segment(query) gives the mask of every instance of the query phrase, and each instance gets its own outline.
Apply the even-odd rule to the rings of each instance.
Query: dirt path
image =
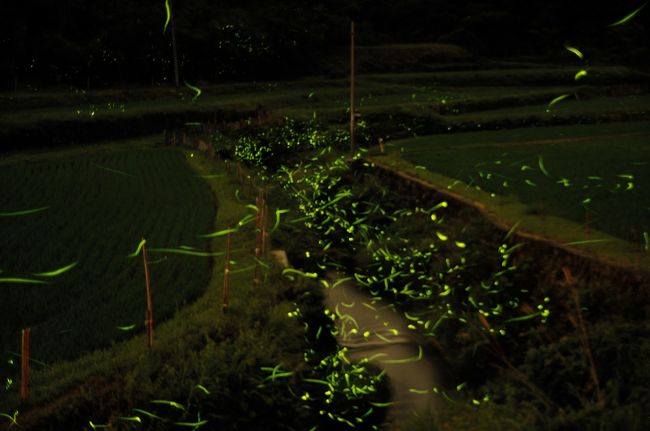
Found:
[[[351,280],[334,284],[345,276],[332,271],[327,273],[327,279],[331,287],[324,289],[324,306],[337,315],[336,323],[338,331],[337,340],[341,346],[349,348],[347,357],[352,361],[357,362],[367,358],[372,363],[386,371],[391,389],[393,403],[389,409],[385,429],[392,431],[402,430],[401,423],[422,409],[438,407],[441,398],[433,392],[433,388],[440,388],[442,377],[434,357],[427,352],[425,340],[407,327],[409,322],[395,308],[393,304],[375,299],[358,289]]]

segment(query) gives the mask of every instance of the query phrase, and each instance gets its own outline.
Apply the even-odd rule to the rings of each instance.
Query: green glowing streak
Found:
[[[574,77],[574,80],[578,80],[583,77],[587,75],[587,71],[583,69],[576,73]]]
[[[95,430],[99,428],[110,428],[110,425],[103,425],[95,424],[91,421],[89,421],[89,424],[92,429]]]
[[[326,386],[330,386],[329,382],[328,382],[324,380],[307,378],[305,378],[301,379],[305,382],[312,383],[321,384]]]
[[[413,316],[408,313],[409,312],[404,312],[404,316],[409,320],[413,321],[417,321],[420,319],[416,316]]]
[[[128,257],[136,257],[140,252],[143,246],[144,246],[146,242],[147,241],[143,238],[139,244],[135,252],[127,256]]]
[[[412,388],[409,388],[409,392],[420,394],[426,394],[430,391],[426,390]]]
[[[165,33],[168,25],[170,21],[171,17],[171,8],[169,2],[169,0],[165,0],[166,19],[164,27],[163,33]]]
[[[190,427],[194,427],[194,429],[196,429],[201,426],[209,422],[207,421],[209,420],[202,420],[204,421],[197,420],[197,422],[190,423],[188,422],[175,422],[174,424],[179,426]],[[197,418],[200,419],[200,418],[201,417]]]
[[[527,180],[526,178],[525,183],[528,185],[532,187],[536,187],[536,184],[532,181],[528,179]]]
[[[199,389],[204,392],[204,393],[209,395],[210,393],[203,385],[197,384],[195,387]]]
[[[225,252],[204,252],[192,251],[183,249],[167,248],[152,248],[148,251],[153,252],[170,253],[188,255],[202,257],[206,257],[223,255]]]
[[[612,27],[622,25],[626,23],[636,16],[642,9],[646,6],[647,2],[640,6],[640,7],[621,19],[609,25],[608,27]]]
[[[202,90],[197,87],[190,84],[185,81],[184,82],[185,86],[189,88],[195,92],[196,93],[194,97],[192,98],[192,102],[193,102],[202,94]]]
[[[273,233],[279,226],[280,222],[280,218],[281,214],[284,214],[290,212],[290,210],[288,209],[276,209],[275,213],[276,217],[276,220],[274,225],[270,231],[270,233]]]
[[[256,217],[254,215],[250,214],[242,218],[237,224],[240,227],[255,220]]]
[[[578,56],[581,59],[585,58],[584,57],[582,53],[576,48],[565,44],[564,46],[565,48],[566,49],[571,52]]]
[[[52,277],[57,276],[68,271],[74,267],[79,263],[75,262],[71,264],[55,270],[49,272],[39,273],[38,273],[32,275],[43,277]]]
[[[540,314],[540,312],[537,312],[535,313],[519,317],[509,319],[504,321],[504,323],[516,322],[529,320],[532,319]]]
[[[392,402],[379,403],[377,402],[369,402],[370,405],[377,407],[384,408],[388,407],[394,403]]]
[[[416,362],[422,359],[423,352],[422,347],[420,344],[418,347],[419,351],[418,356],[411,358],[400,359],[388,360],[380,361],[383,363],[390,363],[399,364],[403,363]]]
[[[236,232],[239,230],[236,228],[231,228],[223,230],[216,232],[214,232],[209,234],[199,235],[200,237],[207,238],[212,238],[227,235],[227,234]]]
[[[50,367],[48,364],[38,360],[34,359],[30,357],[29,360],[29,361],[40,365],[44,367]],[[16,357],[20,358],[22,357],[21,354],[11,351],[7,350],[7,352]]]
[[[10,427],[14,425],[19,425],[17,422],[16,418],[18,414],[19,414],[17,410],[15,410],[13,416],[11,416],[5,413],[0,413],[0,417],[5,417],[10,420],[11,424],[10,423]]]
[[[244,207],[251,209],[256,212],[259,212],[259,208],[255,205],[251,204],[248,204]]]
[[[538,156],[538,165],[542,173],[549,178],[552,178],[548,172],[545,168],[543,161],[543,157],[541,156],[542,155]]]
[[[269,379],[274,382],[276,378],[287,377],[293,375],[293,371],[281,371],[280,368],[283,364],[279,364],[272,368],[270,367],[261,367],[259,368],[263,371],[271,371],[272,373],[270,376],[266,377],[263,381],[269,380]]]
[[[180,410],[186,411],[186,408],[182,405],[178,403],[173,401],[163,400],[153,400],[149,402],[151,403],[168,405]]]
[[[549,108],[551,107],[562,100],[570,96],[570,94],[564,94],[562,95],[557,97],[552,100],[547,106],[547,108]]]
[[[47,284],[47,282],[40,280],[31,279],[23,278],[0,278],[0,283],[6,283],[27,284]]]
[[[94,166],[100,169],[106,170],[107,171],[113,173],[119,174],[124,176],[133,177],[133,175],[127,173],[119,170],[114,169],[99,165],[93,163]]]
[[[254,259],[258,264],[267,269],[270,269],[270,266],[261,260],[255,257],[254,258]]]
[[[132,410],[138,413],[144,414],[144,415],[154,419],[164,420],[165,419],[145,410],[137,408],[132,408]]]
[[[117,326],[116,328],[123,331],[128,331],[132,330],[137,326],[134,324],[127,326]]]
[[[598,243],[607,242],[612,240],[606,239],[596,239],[594,240],[588,240],[571,242],[562,244],[564,246],[581,245],[585,244]]]
[[[282,271],[282,275],[293,273],[300,275],[307,278],[313,278],[311,279],[317,278],[317,274],[316,273],[312,273],[300,271],[292,268],[286,268]],[[290,278],[292,277],[287,277]]]
[[[340,284],[344,282],[350,281],[354,278],[352,277],[347,277],[337,280],[332,286],[332,288],[334,288],[338,286]]]
[[[0,213],[0,217],[8,217],[21,216],[35,213],[43,211],[51,207],[48,206],[47,207],[43,207],[26,210],[21,211],[11,212]]]
[[[133,417],[120,417],[116,418],[118,419],[126,421],[136,422],[141,423],[141,420],[139,416],[135,416]]]
[[[521,220],[519,220],[511,227],[504,238],[504,240],[508,239],[516,230],[521,222]]]

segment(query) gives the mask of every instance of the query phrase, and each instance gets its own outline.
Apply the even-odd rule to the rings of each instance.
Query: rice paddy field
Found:
[[[210,254],[206,240],[197,236],[209,231],[216,212],[215,199],[208,185],[189,168],[181,150],[144,147],[140,141],[125,145],[92,149],[68,150],[3,159],[0,163],[0,287],[2,298],[0,302],[0,347],[5,357],[19,353],[20,328],[30,327],[32,334],[32,358],[44,364],[71,359],[143,331],[145,311],[145,284],[142,256],[129,257],[144,237],[147,241],[152,277],[153,298],[157,319],[164,320],[185,304],[193,301],[205,290],[211,271]],[[204,253],[201,258],[181,251]]]
[[[444,216],[446,205],[399,194],[373,175],[347,171],[348,81],[335,75],[288,82],[241,83],[204,86],[200,98],[184,90],[138,89],[1,95],[0,150],[12,148],[0,158],[0,316],[1,376],[16,376],[21,328],[30,327],[35,389],[29,404],[19,402],[16,385],[8,384],[0,400],[0,413],[24,406],[30,429],[56,429],[57,424],[82,428],[100,422],[119,429],[137,426],[134,414],[152,430],[203,424],[201,417],[226,429],[256,429],[270,417],[292,429],[318,422],[312,429],[340,429],[366,412],[357,429],[378,429],[386,405],[380,377],[372,370],[343,364],[314,286],[320,262],[344,267],[411,316],[423,333],[450,345],[448,354],[458,378],[449,389],[465,408],[451,408],[452,421],[474,429],[498,429],[514,416],[528,427],[588,424],[594,429],[607,422],[608,409],[591,416],[596,392],[622,404],[619,423],[636,424],[648,393],[642,387],[643,372],[628,365],[646,356],[633,335],[647,333],[643,307],[634,308],[642,294],[608,280],[592,280],[584,266],[562,268],[564,279],[543,280],[533,269],[550,274],[561,270],[533,255],[516,255],[528,272],[505,265],[518,244],[510,244],[483,220],[472,220],[462,211]],[[575,85],[575,67],[519,64],[410,73],[362,73],[358,78],[358,143],[368,156],[379,157],[377,143],[381,137],[389,156],[414,170],[438,175],[451,192],[524,204],[527,213],[547,223],[551,234],[557,219],[570,220],[585,240],[597,239],[601,231],[625,241],[644,256],[650,248],[650,104],[648,75],[620,66],[593,66],[584,85]],[[291,280],[268,259],[264,267],[264,290],[252,281],[253,255],[234,263],[231,306],[221,309],[226,245],[224,235],[206,238],[206,232],[226,232],[239,220],[254,220],[257,187],[270,187],[271,217],[276,216],[272,246],[286,249],[296,266]],[[144,238],[149,255],[156,322],[161,325],[155,348],[147,352],[142,342],[146,306],[142,255],[137,253]],[[185,132],[203,124],[201,140],[224,159],[209,160],[194,149],[160,146],[162,130]],[[585,362],[582,332],[587,327],[607,341],[593,350],[607,388],[593,390],[593,364]],[[490,324],[499,329],[520,379],[493,365],[488,346],[497,346]],[[500,296],[486,299],[492,310],[458,287],[465,281],[475,287],[492,281]],[[122,133],[144,134],[154,131],[159,137],[94,146],[89,144]],[[484,389],[497,395],[497,402],[472,410],[473,426],[463,419]],[[236,250],[255,250],[252,226],[238,231]],[[40,141],[53,146],[87,143],[81,147],[33,150]],[[588,305],[584,310],[567,299],[567,286]],[[534,391],[527,392],[533,382],[554,398],[551,403]],[[516,416],[524,399],[535,413]],[[630,351],[616,359],[610,349],[623,345]],[[559,369],[559,377],[539,378],[541,371]],[[555,379],[573,378],[569,393]],[[71,408],[61,402],[76,389]],[[565,400],[571,400],[571,408],[552,410]],[[22,149],[18,135],[34,141]],[[162,400],[189,408],[168,409]],[[441,292],[438,275],[449,274]],[[430,280],[428,288],[417,290],[421,279]],[[412,429],[431,429],[432,420]],[[618,363],[612,372],[603,363]],[[460,393],[466,382],[471,393]],[[56,421],[44,428],[51,415]]]
[[[647,236],[650,228],[650,123],[643,122],[545,127],[426,136],[392,142],[404,158],[420,168],[440,173],[452,179],[447,188],[460,192],[469,187],[481,190],[495,196],[515,198],[528,206],[531,214],[556,216],[568,219],[580,225],[603,231],[646,248],[650,246]]]

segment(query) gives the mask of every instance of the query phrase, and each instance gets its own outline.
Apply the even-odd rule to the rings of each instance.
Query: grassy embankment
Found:
[[[633,266],[647,265],[647,256],[650,208],[647,190],[650,180],[647,169],[650,159],[645,143],[650,135],[647,123],[616,123],[612,124],[564,126],[430,136],[393,142],[390,156],[376,156],[378,161],[399,167],[446,190],[463,195],[481,204],[510,226],[520,221],[520,228],[554,238],[560,243],[570,243],[579,241],[606,240],[601,243],[583,244],[585,248],[621,258]]]
[[[156,309],[155,349],[147,351],[144,335],[136,335],[122,342],[113,342],[109,349],[86,352],[78,359],[41,366],[33,363],[30,399],[25,403],[19,403],[15,376],[2,395],[2,412],[9,414],[18,411],[17,421],[26,429],[90,429],[90,424],[112,424],[115,429],[132,429],[137,415],[144,429],[177,429],[176,422],[198,422],[204,420],[223,429],[261,429],[270,423],[282,423],[289,429],[302,429],[306,424],[329,420],[303,407],[295,408],[297,403],[336,413],[336,407],[324,405],[323,400],[311,402],[291,398],[286,385],[292,384],[297,397],[310,386],[301,382],[301,377],[324,377],[305,366],[303,358],[308,345],[313,359],[318,362],[331,353],[332,343],[324,333],[319,343],[307,344],[302,324],[311,316],[322,316],[322,308],[315,293],[303,283],[288,283],[273,264],[266,273],[263,287],[255,286],[252,281],[255,264],[253,257],[254,233],[249,223],[233,235],[233,248],[229,312],[225,315],[221,312],[225,235],[211,239],[208,250],[216,250],[209,284],[195,303],[172,309],[168,321],[161,321]],[[219,230],[233,226],[250,212],[243,192],[234,193],[241,185],[226,172],[227,165],[211,165],[185,153],[186,160],[209,184],[220,207],[213,227]],[[99,146],[91,158],[105,158],[117,163],[121,155],[145,152],[149,158],[170,158],[177,163],[183,159],[181,151],[170,148],[128,151],[120,142],[104,156]],[[166,288],[179,297],[188,293],[184,288],[197,283],[188,281],[199,275],[198,271],[164,286],[155,265],[152,265],[154,298],[164,303],[162,292]],[[101,289],[107,295],[104,309],[91,309],[94,316],[107,311],[110,303],[126,307],[122,293]],[[160,172],[171,181],[200,181],[189,170],[175,166],[176,172]],[[195,233],[206,233],[206,229],[182,223],[184,234],[195,239]],[[297,302],[303,306],[303,316],[298,319],[287,318],[287,314],[296,307]],[[72,316],[68,316],[67,324],[74,330],[87,330]],[[168,404],[152,403],[153,400],[172,400],[184,406],[180,410]],[[130,280],[134,285],[143,283],[143,274],[136,272]],[[282,378],[266,379],[276,365]],[[195,202],[188,208],[195,213],[201,207],[204,203]],[[150,138],[139,143],[148,148],[155,141]],[[188,256],[204,265],[205,257]],[[75,166],[65,158],[53,157],[60,162]],[[70,223],[85,223],[87,219],[75,218]],[[144,297],[143,286],[132,289]],[[149,217],[155,222],[163,214],[155,214]],[[379,402],[386,395],[370,395]],[[126,157],[125,166],[110,166],[128,168],[130,158]],[[135,245],[119,255],[134,251]],[[173,253],[169,253],[168,260],[174,260]],[[118,177],[117,182],[130,179]],[[7,419],[2,427],[11,425]],[[193,217],[186,215],[185,222]],[[139,310],[144,317],[144,307]]]

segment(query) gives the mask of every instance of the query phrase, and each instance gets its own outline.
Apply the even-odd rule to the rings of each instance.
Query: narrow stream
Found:
[[[374,298],[360,290],[353,281],[341,281],[345,276],[331,270],[325,275],[330,287],[324,289],[324,306],[332,312],[336,313],[337,341],[341,346],[349,348],[347,356],[351,361],[358,362],[365,358],[386,372],[389,379],[392,397],[387,417],[386,430],[395,431],[404,429],[399,424],[426,408],[436,409],[440,401],[440,396],[433,392],[435,387],[442,389],[442,372],[435,358],[427,347],[425,339],[408,328],[409,321],[388,302]]]

